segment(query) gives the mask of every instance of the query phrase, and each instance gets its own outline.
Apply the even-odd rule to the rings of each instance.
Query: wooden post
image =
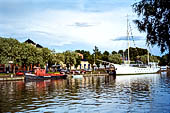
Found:
[[[13,65],[13,72],[15,75],[15,67],[16,67],[14,63]]]
[[[27,66],[27,70],[28,72],[30,67],[28,66]]]
[[[32,71],[32,63],[31,66],[31,70],[29,71]]]
[[[10,72],[14,71],[13,70],[13,66],[14,65],[10,64]]]

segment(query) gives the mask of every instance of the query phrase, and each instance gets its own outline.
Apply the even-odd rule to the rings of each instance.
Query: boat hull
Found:
[[[115,64],[116,72],[117,75],[124,75],[139,74],[149,74],[156,73],[160,70],[159,69],[158,67],[144,67],[146,68],[138,67],[133,67],[126,65],[120,65],[116,64],[118,65]]]
[[[25,77],[25,79],[37,80],[41,80],[54,79],[66,79],[67,77],[67,75],[58,75],[54,76],[56,75],[50,76],[37,76],[33,74],[26,74]]]

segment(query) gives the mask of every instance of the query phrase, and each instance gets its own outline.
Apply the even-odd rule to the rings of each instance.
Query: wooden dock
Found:
[[[25,79],[25,76],[3,76],[5,77],[0,77],[0,81],[10,81],[23,80]]]

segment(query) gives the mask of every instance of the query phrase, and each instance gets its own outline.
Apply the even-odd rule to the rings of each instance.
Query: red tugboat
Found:
[[[39,80],[54,79],[66,79],[67,77],[67,75],[63,74],[56,74],[54,73],[50,74],[46,73],[46,70],[44,69],[36,68],[34,72],[36,74],[26,73],[25,75],[25,79]]]

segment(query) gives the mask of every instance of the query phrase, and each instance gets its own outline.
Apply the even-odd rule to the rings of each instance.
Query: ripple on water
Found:
[[[12,81],[5,83],[0,83],[0,91],[1,89],[0,96],[4,98],[0,98],[0,112],[9,112],[7,111],[14,112],[54,112],[67,113],[65,112],[73,113],[77,112],[84,113],[88,112],[97,113],[108,113],[115,112],[119,113],[130,112],[137,112],[141,113],[146,112],[169,112],[170,110],[169,105],[170,107],[170,102],[166,100],[170,100],[170,78],[165,75],[151,74],[152,75],[126,76],[117,76],[116,81],[109,76],[100,76],[86,77],[81,79],[53,80],[49,81],[27,82],[23,82],[21,88],[17,81],[12,83]],[[9,102],[5,101],[9,99]]]

